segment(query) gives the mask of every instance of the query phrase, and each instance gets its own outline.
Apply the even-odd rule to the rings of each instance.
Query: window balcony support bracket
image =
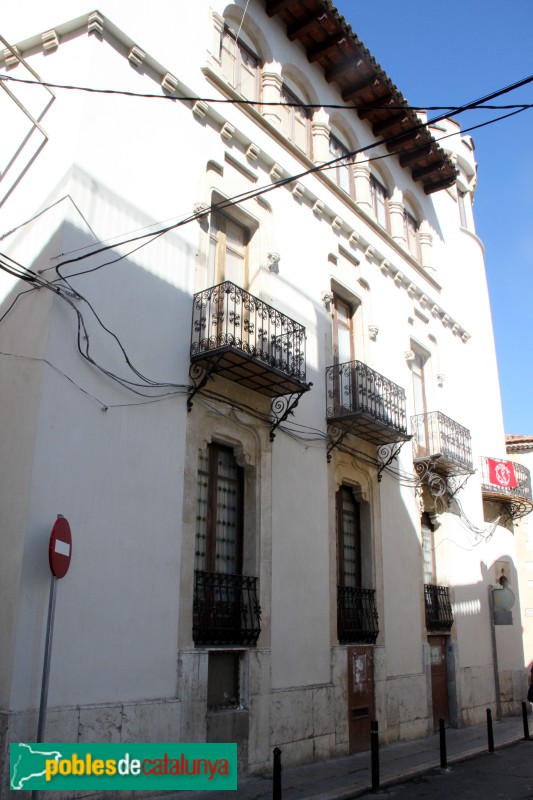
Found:
[[[442,456],[437,457],[415,463],[415,474],[416,478],[415,487],[415,491],[419,492],[423,484],[426,484],[430,495],[435,499],[446,497],[448,507],[451,500],[464,486],[474,471],[469,472],[465,474],[451,475],[446,475],[439,472],[438,466]]]
[[[299,391],[291,394],[274,397],[271,402],[271,416],[270,441],[273,442],[276,435],[276,430],[288,417],[293,415],[294,411],[303,395],[312,388],[313,384],[311,381]]]
[[[328,425],[328,430],[329,442],[327,450],[327,463],[331,463],[331,454],[334,449],[340,446],[345,439],[355,428],[358,422],[355,419],[351,426],[346,426],[342,428],[338,428],[332,424]]]
[[[406,440],[399,441],[401,442],[383,444],[378,449],[378,463],[377,478],[378,482],[381,482],[383,472],[398,456]]]
[[[194,362],[190,364],[189,374],[192,384],[189,388],[187,402],[187,410],[189,413],[192,409],[194,396],[202,389],[204,388],[208,381],[217,371],[218,364],[222,357],[221,353],[212,360],[207,368],[205,368]]]

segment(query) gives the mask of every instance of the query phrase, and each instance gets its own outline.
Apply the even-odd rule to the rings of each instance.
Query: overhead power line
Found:
[[[204,97],[188,95],[145,93],[109,88],[101,88],[34,80],[19,78],[9,75],[0,75],[0,80],[44,87],[54,89],[70,90],[98,94],[116,95],[134,98],[172,101],[195,102],[200,101],[213,104],[244,105],[278,107],[293,107],[311,109],[341,109],[352,108],[358,111],[369,110],[390,111],[411,109],[416,112],[435,111],[447,111],[453,113],[458,105],[432,105],[416,106],[408,104],[394,105],[389,105],[384,109],[382,105],[376,105],[368,104],[360,106],[350,106],[347,102],[337,104],[300,102],[296,101],[268,101],[257,99]],[[508,105],[476,104],[475,109],[496,110],[503,110],[533,107],[533,103],[521,103]]]

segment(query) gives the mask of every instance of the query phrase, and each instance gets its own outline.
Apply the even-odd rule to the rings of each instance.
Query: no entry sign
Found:
[[[72,538],[70,526],[66,518],[59,515],[52,529],[49,546],[49,562],[51,571],[54,577],[59,578],[63,578],[66,574],[70,566],[72,551]]]

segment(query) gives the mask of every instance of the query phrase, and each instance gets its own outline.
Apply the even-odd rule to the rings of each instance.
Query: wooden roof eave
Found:
[[[324,68],[326,80],[337,85],[345,102],[351,103],[361,119],[369,122],[377,139],[391,139],[386,148],[400,157],[400,165],[411,170],[413,180],[422,182],[426,195],[454,184],[456,176],[455,166],[411,107],[330,0],[265,0],[267,15],[279,17],[286,25],[289,40],[300,42],[305,49],[310,63],[318,63]],[[430,170],[425,148],[432,151],[431,163],[436,167]],[[421,154],[410,153],[406,162],[407,151],[415,149]]]

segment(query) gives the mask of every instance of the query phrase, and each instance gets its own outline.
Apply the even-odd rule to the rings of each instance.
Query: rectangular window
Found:
[[[253,101],[258,100],[258,70],[259,62],[257,58],[229,29],[225,27],[221,40],[221,48],[220,57],[223,74],[231,86],[244,97]]]
[[[350,305],[336,295],[334,295],[333,304],[333,335],[334,363],[339,364],[354,361],[353,320],[353,313]]]
[[[240,702],[240,654],[236,652],[210,652],[208,663],[208,678],[207,705],[209,710],[222,710],[239,707]]]
[[[465,199],[467,193],[462,191],[458,188],[458,204],[460,220],[460,225],[464,228],[468,228],[468,226]]]
[[[351,196],[353,196],[353,170],[350,157],[348,155],[349,151],[337,138],[332,135],[330,135],[329,146],[330,159],[337,159],[345,155],[346,158],[336,163],[329,171],[329,175],[334,179],[341,189]]]
[[[406,244],[409,252],[416,260],[420,260],[419,238],[418,233],[418,224],[416,220],[409,212],[405,211],[404,214],[404,224]]]
[[[338,585],[352,588],[361,587],[361,530],[359,505],[355,499],[351,487],[343,486],[339,489],[336,497],[337,513],[338,561]]]
[[[215,284],[226,280],[230,281],[242,288],[247,288],[248,274],[248,254],[249,232],[245,227],[219,212],[213,212],[211,216],[209,238],[209,270]]]
[[[243,512],[243,470],[237,463],[231,448],[213,443],[204,450],[199,450],[195,570],[235,575],[241,574],[242,568]]]
[[[422,541],[423,558],[424,580],[424,584],[435,585],[435,571],[434,548],[434,527],[432,524],[428,513],[424,512],[421,519]]]
[[[300,150],[306,154],[309,152],[309,113],[307,109],[301,105],[301,101],[284,86],[281,91],[281,101],[292,105],[285,105],[280,107],[281,123],[282,130],[287,139],[297,146]]]
[[[370,181],[370,194],[372,210],[376,220],[380,226],[386,230],[388,229],[388,196],[385,187],[371,174]]]

